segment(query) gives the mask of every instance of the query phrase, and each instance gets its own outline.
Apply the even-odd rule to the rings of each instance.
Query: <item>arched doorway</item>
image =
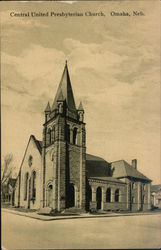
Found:
[[[75,205],[75,189],[73,184],[70,184],[69,189],[69,207],[74,207]]]
[[[101,209],[102,195],[102,191],[101,187],[98,187],[96,192],[97,206],[97,210]]]
[[[90,203],[92,200],[92,190],[90,185],[88,183],[87,185],[86,188],[87,186],[86,191],[86,208],[88,212],[90,208]]]
[[[52,193],[53,189],[53,185],[51,184],[49,184],[47,190],[47,206],[52,208],[52,195],[53,191]]]

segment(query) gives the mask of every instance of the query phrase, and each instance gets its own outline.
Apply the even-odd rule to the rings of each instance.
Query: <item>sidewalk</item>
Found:
[[[127,213],[113,213],[115,212],[100,214],[95,214],[86,213],[78,215],[58,215],[53,216],[47,215],[42,215],[38,214],[35,212],[28,212],[26,213],[8,209],[6,208],[2,208],[2,212],[5,212],[14,214],[27,217],[44,221],[60,220],[69,219],[75,219],[92,218],[112,217],[129,216],[133,216],[150,215],[154,215],[160,213],[158,210],[158,212],[148,211],[150,212],[145,212]]]

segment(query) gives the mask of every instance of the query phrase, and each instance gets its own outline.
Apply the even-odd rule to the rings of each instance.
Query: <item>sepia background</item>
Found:
[[[65,60],[68,60],[68,66],[77,107],[81,100],[84,106],[87,137],[87,152],[102,157],[108,161],[124,159],[130,162],[133,158],[138,158],[138,169],[155,182],[160,184],[160,82],[160,42],[159,1],[120,1],[66,2],[1,2],[1,55],[2,133],[2,156],[12,152],[14,157],[14,164],[18,171],[30,135],[34,134],[38,139],[42,140],[42,131],[44,119],[44,112],[48,99],[52,103],[64,68]],[[10,17],[10,12],[63,12],[84,12],[89,11],[93,13],[101,11],[105,13],[105,17],[18,17]],[[111,11],[123,12],[143,11],[145,16],[118,17],[109,15]]]

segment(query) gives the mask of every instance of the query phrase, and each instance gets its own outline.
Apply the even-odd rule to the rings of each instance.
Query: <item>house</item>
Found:
[[[160,208],[161,210],[161,184],[157,184],[159,185],[152,185],[151,188],[151,196],[152,206],[153,208],[157,207],[155,208]]]
[[[14,189],[16,182],[16,178],[8,178],[8,179],[5,183],[1,185],[1,199],[2,203],[4,203],[14,205]]]
[[[88,154],[86,151],[86,125],[84,121],[84,109],[82,103],[76,107],[67,64],[66,62],[61,80],[59,85],[52,106],[48,103],[44,112],[43,136],[42,141],[36,139],[34,135],[30,136],[22,162],[16,183],[15,194],[15,205],[27,208],[36,209],[50,208],[54,211],[61,212],[70,208],[74,208],[83,211],[94,211],[98,210],[111,211],[116,211],[120,210],[129,211],[135,211],[148,210],[151,208],[150,193],[151,180],[138,171],[137,163],[136,159],[132,160],[132,165],[123,160],[113,162],[109,162],[100,157]]]

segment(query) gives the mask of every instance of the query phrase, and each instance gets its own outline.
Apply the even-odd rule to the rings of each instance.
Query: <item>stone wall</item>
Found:
[[[97,190],[100,186],[101,190],[101,196],[102,194],[101,201],[101,210],[108,211],[114,211],[119,210],[119,211],[123,210],[127,210],[127,185],[124,183],[120,183],[104,181],[101,181],[89,179],[89,184],[92,190],[92,199],[90,203],[89,209],[92,210],[97,210],[97,202],[98,204],[97,197]],[[106,198],[106,191],[109,187],[111,191],[111,196],[110,201],[107,201]],[[118,188],[119,190],[119,198],[117,203],[115,200],[115,192]]]
[[[127,206],[130,211],[142,211],[149,210],[151,209],[150,192],[150,188],[151,184],[142,180],[140,180],[132,178],[125,178],[120,180],[124,181],[127,185],[127,192],[128,196],[127,197]]]

